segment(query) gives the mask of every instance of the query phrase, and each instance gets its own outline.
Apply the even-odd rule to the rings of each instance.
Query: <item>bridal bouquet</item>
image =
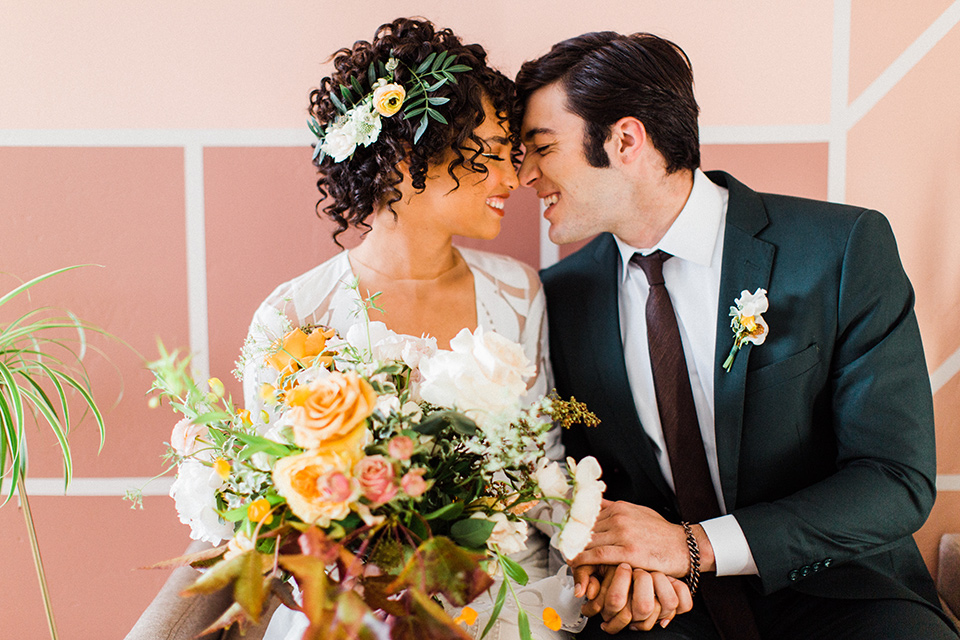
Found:
[[[514,587],[528,582],[524,569],[508,557],[526,547],[528,523],[554,523],[553,545],[570,559],[587,546],[604,487],[596,461],[591,458],[564,467],[546,457],[547,434],[553,424],[596,423],[596,418],[575,400],[565,401],[553,394],[523,407],[527,379],[536,371],[519,346],[492,332],[463,330],[451,343],[451,350],[438,350],[434,339],[401,336],[364,317],[343,336],[323,326],[290,327],[278,340],[247,341],[239,365],[259,381],[259,400],[251,409],[236,409],[216,378],[203,387],[191,378],[188,359],[164,351],[150,367],[155,376],[154,391],[185,417],[172,430],[170,455],[178,474],[171,489],[181,521],[191,526],[191,536],[221,546],[164,564],[188,563],[205,570],[187,594],[207,593],[232,585],[235,602],[209,630],[256,621],[273,593],[311,620],[304,638],[467,638],[461,624],[477,616],[467,605],[491,587],[498,572],[504,575],[486,634]],[[555,609],[546,608],[542,615],[546,626],[558,630],[563,622]],[[530,637],[529,618],[518,602],[518,623],[522,637]],[[301,594],[295,599],[284,585],[293,577]],[[455,621],[447,611],[461,611]]]

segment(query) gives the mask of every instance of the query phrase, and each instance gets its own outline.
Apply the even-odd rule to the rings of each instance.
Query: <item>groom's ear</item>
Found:
[[[630,164],[638,160],[647,145],[648,139],[644,125],[641,121],[633,117],[624,117],[617,121],[611,126],[610,139],[608,143],[608,152],[617,156],[621,163]]]

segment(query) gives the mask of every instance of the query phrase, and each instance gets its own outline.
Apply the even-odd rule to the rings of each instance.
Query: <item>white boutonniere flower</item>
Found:
[[[759,288],[753,293],[743,289],[740,297],[735,300],[736,306],[730,306],[731,325],[734,335],[733,345],[729,354],[723,364],[723,368],[728,372],[731,370],[736,354],[744,344],[748,342],[758,345],[762,344],[765,340],[769,331],[769,327],[761,315],[768,310],[769,304],[765,289]]]

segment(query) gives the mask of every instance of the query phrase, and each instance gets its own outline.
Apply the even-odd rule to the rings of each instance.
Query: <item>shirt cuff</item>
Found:
[[[713,548],[715,559],[717,576],[746,575],[759,575],[758,570],[748,543],[734,515],[725,515],[720,517],[704,521],[699,523],[703,529]]]

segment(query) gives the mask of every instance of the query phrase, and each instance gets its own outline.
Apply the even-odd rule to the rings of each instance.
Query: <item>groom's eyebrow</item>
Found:
[[[523,141],[529,141],[534,137],[539,134],[555,134],[555,131],[549,128],[543,127],[529,129],[523,136]]]

